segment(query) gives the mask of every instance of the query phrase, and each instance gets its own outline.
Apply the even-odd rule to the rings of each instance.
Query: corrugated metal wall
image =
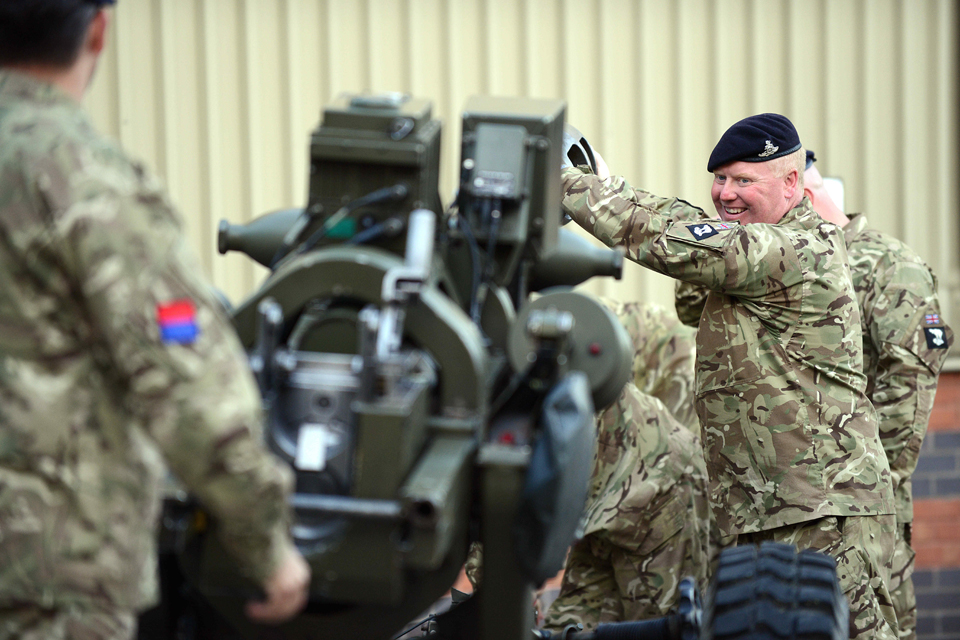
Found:
[[[905,239],[938,271],[947,315],[960,325],[958,198],[958,6],[953,0],[120,0],[115,11],[113,37],[87,101],[98,125],[163,176],[187,220],[189,235],[214,283],[235,300],[251,291],[264,273],[243,257],[216,254],[216,226],[221,217],[239,223],[269,210],[304,205],[308,133],[318,122],[322,106],[341,92],[402,91],[433,100],[436,115],[445,121],[443,195],[452,195],[459,147],[459,112],[470,94],[560,97],[568,100],[568,117],[604,156],[612,170],[658,194],[680,196],[702,207],[711,207],[706,158],[724,128],[746,115],[767,111],[783,112],[795,122],[805,145],[817,151],[821,172],[845,179],[847,211],[865,211],[875,226]],[[623,281],[593,286],[607,294],[672,303],[672,282],[631,265]]]

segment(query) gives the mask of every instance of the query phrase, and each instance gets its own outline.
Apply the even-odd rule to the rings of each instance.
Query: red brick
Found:
[[[929,426],[930,431],[960,431],[960,372],[941,373],[939,379],[938,386],[933,408],[930,419]]]
[[[948,520],[956,522],[958,526],[958,535],[960,532],[960,498],[927,498],[914,500],[914,520],[923,522]],[[960,539],[960,535],[956,536]]]
[[[956,568],[960,567],[960,540],[955,539],[951,542],[949,542],[944,545],[944,554],[942,568]]]
[[[939,568],[943,566],[944,558],[944,549],[942,545],[915,545],[915,567],[918,569],[924,569]]]
[[[934,532],[934,528],[932,523],[924,520],[920,520],[915,517],[912,527],[912,542],[914,547],[926,544],[931,544],[935,543],[936,539]]]
[[[917,544],[935,544],[951,542],[957,538],[957,533],[958,523],[947,521],[914,521],[912,529],[912,540]]]
[[[960,430],[960,414],[954,406],[950,405],[935,405],[928,422],[928,430],[933,432],[952,431],[956,431]]]
[[[954,394],[955,397],[960,396],[960,372],[955,371],[941,373],[938,380],[938,397],[941,392],[949,394]]]
[[[918,569],[951,569],[960,568],[960,542],[954,541],[932,544],[915,545],[915,564]]]
[[[917,553],[916,564],[917,568],[960,568],[960,498],[939,498],[937,499],[922,499],[914,501],[913,546]]]
[[[914,549],[917,553],[914,563],[917,569],[940,569],[946,567],[945,561],[946,557],[946,545],[938,544],[928,544],[930,545],[915,546]]]
[[[955,541],[960,547],[960,537],[958,537],[958,526],[960,523],[947,521],[931,523],[931,532],[935,541],[941,543],[948,544]]]

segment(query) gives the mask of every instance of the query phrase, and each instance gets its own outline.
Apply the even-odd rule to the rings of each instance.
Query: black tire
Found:
[[[790,545],[767,542],[758,547],[753,545],[730,548],[721,553],[715,577],[707,595],[701,637],[705,640],[777,640],[787,638],[810,640],[847,640],[849,632],[849,611],[846,599],[840,589],[835,561],[825,554],[809,549],[798,552]]]

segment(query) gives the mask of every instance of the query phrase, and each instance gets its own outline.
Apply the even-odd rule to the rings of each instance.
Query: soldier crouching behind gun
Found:
[[[569,550],[559,595],[546,612],[543,627],[556,632],[573,623],[591,629],[602,623],[648,619],[663,616],[676,604],[680,579],[693,575],[704,588],[711,549],[711,517],[706,494],[707,478],[692,399],[694,363],[694,330],[679,323],[676,316],[655,305],[606,301],[627,329],[634,344],[633,381],[627,384],[617,402],[597,416],[597,438],[592,477],[581,527],[583,534]]]
[[[805,156],[797,131],[785,116],[763,113],[737,122],[724,133],[706,165],[714,177],[711,193],[720,220],[679,199],[659,197],[632,187],[621,177],[600,178],[582,167],[562,171],[563,209],[584,228],[610,246],[624,246],[628,258],[665,275],[704,286],[710,291],[697,331],[696,400],[710,481],[710,501],[721,533],[730,544],[753,544],[769,539],[823,552],[837,560],[840,585],[850,602],[850,638],[897,638],[897,624],[888,589],[894,545],[895,518],[890,470],[879,439],[876,413],[865,394],[860,316],[841,229],[820,219],[802,194]]]
[[[238,338],[186,247],[179,217],[156,182],[92,127],[79,104],[102,52],[109,19],[104,0],[2,0],[0,8],[0,300],[0,640],[130,640],[136,633],[136,613],[156,601],[156,529],[163,461],[218,520],[222,538],[249,578],[264,589],[265,601],[248,603],[247,614],[260,622],[279,622],[296,614],[306,603],[310,572],[288,535],[287,497],[293,481],[290,472],[262,447],[260,398]]]

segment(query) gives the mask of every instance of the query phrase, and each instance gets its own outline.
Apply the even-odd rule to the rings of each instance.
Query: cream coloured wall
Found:
[[[444,121],[443,194],[453,194],[459,145],[459,112],[469,95],[486,94],[565,98],[569,118],[603,154],[611,170],[658,194],[676,195],[702,207],[710,207],[706,158],[723,129],[744,116],[765,111],[782,112],[795,122],[805,145],[817,151],[821,173],[844,178],[847,210],[866,212],[874,225],[907,241],[939,274],[946,316],[960,326],[960,287],[958,209],[958,7],[955,0],[120,0],[114,12],[113,37],[86,102],[98,126],[159,172],[185,216],[189,238],[213,282],[235,301],[252,291],[265,272],[243,256],[216,254],[216,227],[221,218],[240,223],[267,211],[305,203],[308,133],[319,121],[322,106],[341,92],[402,91],[433,100],[435,115]],[[630,264],[622,281],[592,283],[589,288],[606,294],[672,304],[672,281]]]

